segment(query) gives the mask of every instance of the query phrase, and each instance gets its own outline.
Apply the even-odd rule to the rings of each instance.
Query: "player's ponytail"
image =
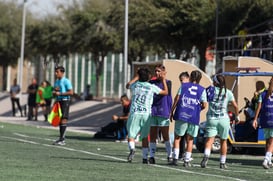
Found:
[[[270,80],[268,89],[266,97],[267,99],[272,95],[273,89],[273,76]]]

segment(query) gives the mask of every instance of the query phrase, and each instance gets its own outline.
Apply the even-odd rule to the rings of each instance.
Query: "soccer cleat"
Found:
[[[167,157],[167,162],[170,163],[171,163],[172,159],[171,157]]]
[[[148,160],[147,159],[143,159],[143,162],[141,163],[145,164],[149,164]]]
[[[178,159],[173,159],[172,162],[169,162],[169,165],[176,166],[178,166]]]
[[[179,157],[178,158],[179,160],[183,160],[184,158],[184,154],[183,153],[179,153]]]
[[[264,159],[263,163],[262,164],[263,168],[265,169],[269,169],[270,167],[269,163],[267,159]]]
[[[127,162],[132,162],[133,158],[134,158],[135,150],[131,149],[127,159],[129,161]]]
[[[184,161],[185,157],[185,153],[181,153],[181,155],[180,153],[178,158],[180,161]]]
[[[272,162],[270,160],[268,164],[271,169],[273,166]]]
[[[150,165],[151,164],[155,164],[155,160],[154,157],[150,157],[149,160]]]
[[[226,163],[220,163],[220,169],[227,169],[227,167]]]
[[[192,163],[191,165],[190,161],[185,161],[183,165],[185,167],[192,167]]]
[[[65,140],[60,140],[60,139],[56,141],[52,144],[55,145],[64,146],[65,144]]]
[[[201,164],[201,168],[206,168],[208,161],[209,158],[206,156],[204,156],[202,161],[201,162],[200,166]]]
[[[128,142],[125,138],[124,140],[120,140],[121,143],[128,143]]]

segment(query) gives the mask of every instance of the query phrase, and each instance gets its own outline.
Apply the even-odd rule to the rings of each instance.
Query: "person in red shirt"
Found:
[[[210,40],[209,39],[208,44],[205,52],[205,56],[206,64],[205,71],[210,77],[215,74],[215,56],[214,58],[215,51],[215,47],[214,43]]]
[[[125,94],[121,96],[120,101],[123,108],[123,115],[121,116],[116,115],[116,114],[112,116],[113,121],[116,121],[117,125],[117,128],[118,138],[117,142],[127,142],[127,131],[126,126],[127,120],[129,116],[130,108],[130,104],[131,104],[130,100],[126,94]]]

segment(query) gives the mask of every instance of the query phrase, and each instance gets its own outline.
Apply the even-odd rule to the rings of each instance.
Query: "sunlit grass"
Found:
[[[181,161],[177,167],[169,166],[166,160],[166,156],[163,144],[158,144],[158,152],[156,155],[156,165],[146,165],[142,164],[142,153],[140,148],[140,144],[137,144],[137,151],[133,163],[127,163],[128,148],[126,143],[116,143],[111,140],[95,140],[90,135],[68,132],[67,135],[67,145],[62,147],[52,145],[53,141],[58,137],[58,130],[45,129],[30,126],[14,125],[4,123],[0,123],[0,144],[1,142],[0,151],[1,155],[0,158],[1,168],[0,180],[7,181],[16,181],[20,180],[31,181],[46,181],[50,180],[55,181],[61,181],[104,180],[137,180],[141,181],[146,180],[190,180],[194,181],[199,180],[205,181],[206,180],[212,181],[225,180],[273,180],[273,169],[268,170],[264,170],[261,165],[263,156],[235,155],[228,155],[228,169],[224,171],[219,169],[219,155],[213,154],[208,163],[208,168],[202,169],[199,165],[202,158],[202,154],[194,151],[193,156],[193,161],[194,167],[190,168],[184,168]]]

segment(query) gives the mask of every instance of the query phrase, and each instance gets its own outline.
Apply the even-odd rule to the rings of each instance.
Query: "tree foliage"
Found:
[[[12,2],[1,2],[0,5],[1,16],[0,17],[0,59],[0,65],[5,66],[10,65],[8,64],[13,65],[17,63],[18,58],[20,55],[21,26],[17,26],[21,24],[21,15],[22,11],[18,8],[16,4]]]
[[[163,56],[165,53],[174,54],[178,59],[183,50],[189,50],[194,44],[199,48],[202,60],[208,39],[215,38],[216,32],[216,23],[218,23],[218,36],[226,36],[236,34],[244,25],[248,26],[253,33],[262,32],[266,27],[268,20],[273,18],[272,13],[273,1],[267,0],[170,0],[129,0],[129,43],[128,54],[129,64],[133,61],[143,61],[147,55],[156,53]],[[71,6],[60,6],[58,15],[30,21],[27,21],[26,48],[26,56],[34,56],[41,55],[45,57],[49,55],[57,62],[60,57],[72,53],[87,53],[92,52],[94,62],[96,66],[97,93],[99,93],[99,83],[103,68],[103,61],[98,57],[107,55],[110,52],[123,52],[124,46],[124,27],[125,1],[117,0],[82,0],[82,4],[75,1]],[[19,56],[21,32],[21,16],[22,12],[21,7],[13,3],[0,1],[0,8],[1,13],[0,22],[0,65],[15,64]],[[201,68],[204,68],[204,61],[201,61]],[[216,22],[216,12],[218,12],[218,22]],[[28,20],[33,17],[29,15]]]
[[[74,13],[68,15],[68,20],[71,26],[71,38],[73,43],[71,45],[74,52],[80,52],[85,53],[92,52],[94,62],[96,66],[96,80],[97,96],[99,96],[100,90],[100,76],[102,75],[103,65],[103,60],[99,57],[104,57],[110,52],[120,52],[120,48],[121,46],[119,34],[115,28],[106,23],[106,15],[105,10],[107,11],[108,6],[107,1],[102,1],[88,0],[83,4],[82,9],[80,9]]]

